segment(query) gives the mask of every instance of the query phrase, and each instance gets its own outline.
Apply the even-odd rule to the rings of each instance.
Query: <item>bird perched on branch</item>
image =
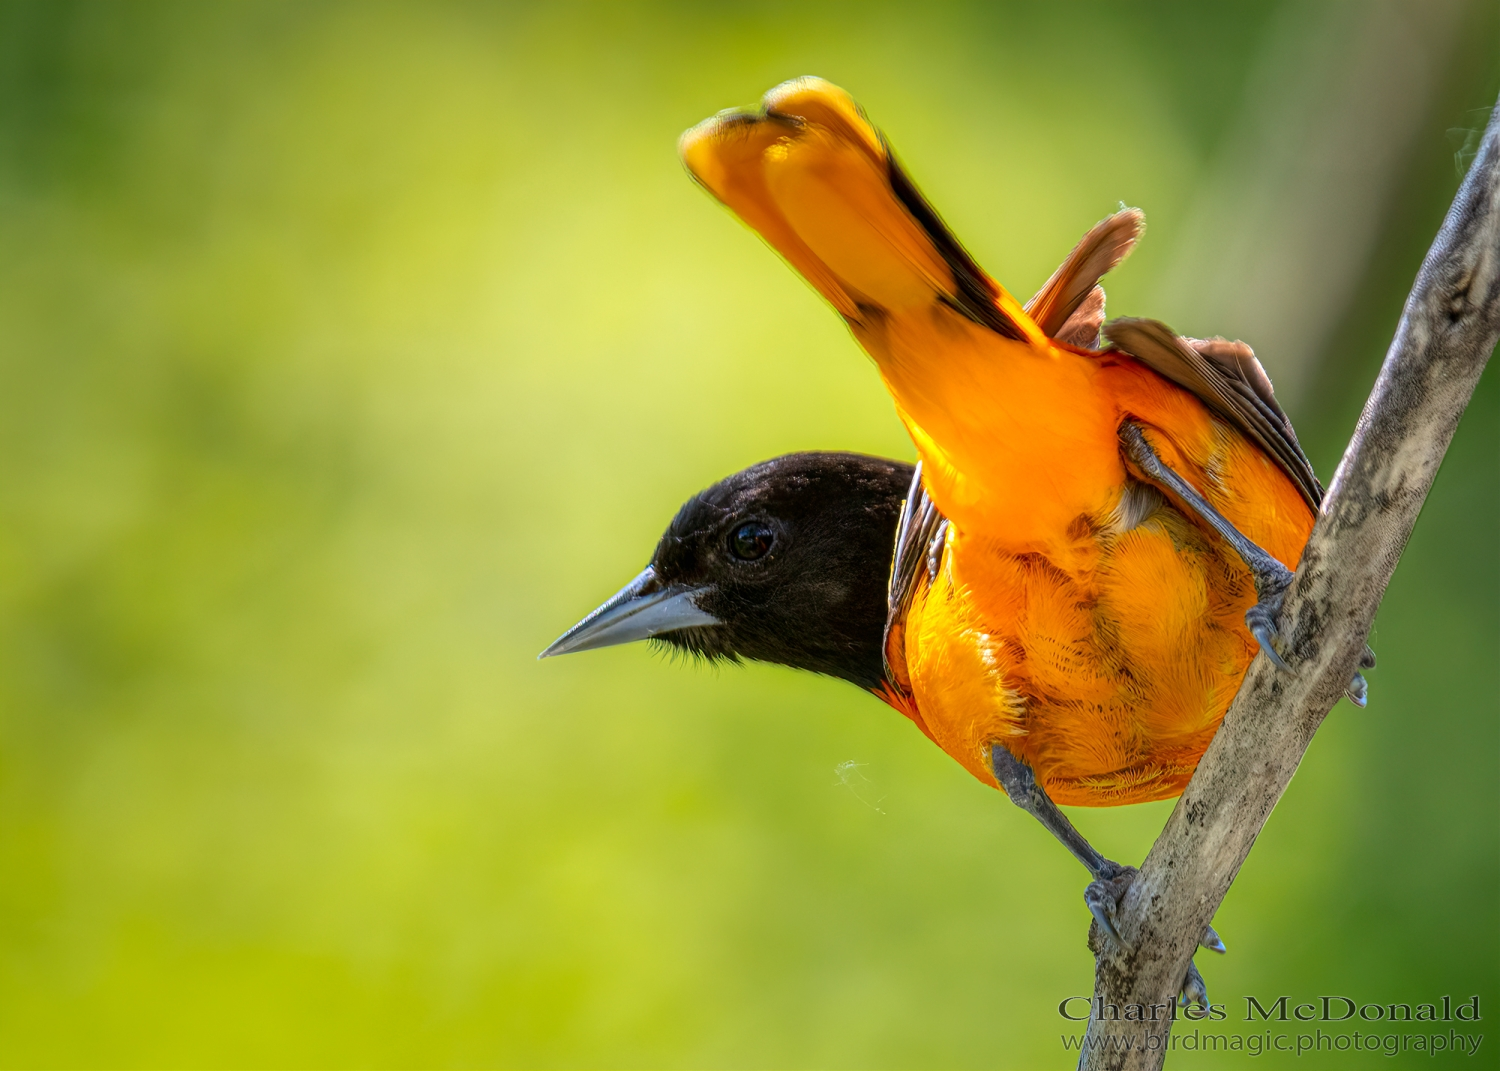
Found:
[[[1236,341],[1186,339],[1154,320],[1118,319],[1105,326],[1101,277],[1125,257],[1144,229],[1142,213],[1126,208],[1093,227],[1026,306],[982,271],[900,167],[886,142],[842,89],[809,77],[771,89],[758,109],[721,113],[683,134],[679,150],[693,177],[773,246],[834,308],[875,363],[917,448],[917,466],[845,453],[794,454],[743,470],[689,500],[671,523],[644,573],[545,651],[544,656],[651,637],[710,658],[765,660],[841,677],[881,697],[967,769],[1039,818],[1093,874],[1085,899],[1106,934],[1131,872],[1094,851],[1055,805],[1107,806],[1176,797],[1186,785],[1259,649],[1278,663],[1276,615],[1324,492],[1250,347]],[[1365,682],[1356,675],[1349,695],[1362,704]],[[1202,993],[1192,971],[1185,992]],[[1203,943],[1222,949],[1211,929]]]

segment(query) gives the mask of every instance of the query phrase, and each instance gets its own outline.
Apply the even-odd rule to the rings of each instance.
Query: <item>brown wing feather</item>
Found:
[[[1088,231],[1025,308],[1046,335],[1067,341],[1061,334],[1069,319],[1090,297],[1100,278],[1123,260],[1144,231],[1144,214],[1137,208],[1121,210],[1102,220]],[[1099,296],[1102,317],[1102,291]]]
[[[1058,341],[1083,348],[1098,349],[1100,330],[1105,317],[1105,293],[1103,287],[1096,284],[1082,302],[1051,337]]]
[[[1248,345],[1223,339],[1193,340],[1182,338],[1160,321],[1121,317],[1104,326],[1104,336],[1111,343],[1166,378],[1191,392],[1218,414],[1257,443],[1287,473],[1312,508],[1318,510],[1324,491],[1299,443],[1290,422],[1276,400],[1269,379]]]

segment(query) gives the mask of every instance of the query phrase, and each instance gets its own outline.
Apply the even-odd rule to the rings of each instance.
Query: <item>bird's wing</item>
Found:
[[[1270,381],[1248,344],[1219,338],[1204,340],[1182,338],[1164,324],[1154,320],[1122,317],[1104,326],[1104,336],[1115,347],[1136,358],[1157,373],[1195,395],[1221,417],[1258,444],[1291,479],[1315,513],[1325,493],[1289,421],[1274,395]]]
[[[1097,341],[1098,329],[1103,317],[1104,293],[1097,285],[1100,278],[1119,264],[1129,253],[1144,230],[1144,214],[1138,209],[1128,207],[1102,220],[1089,230],[1038,292],[1024,307],[1046,336],[1076,345],[1091,346]]]
[[[1102,286],[1096,284],[1075,310],[1052,335],[1056,340],[1070,345],[1088,349],[1098,349],[1101,327],[1105,318],[1105,292]]]
[[[926,492],[922,480],[922,466],[919,461],[914,472],[912,482],[899,519],[888,587],[888,613],[886,630],[904,618],[920,579],[935,572],[935,558],[941,553],[945,518]]]

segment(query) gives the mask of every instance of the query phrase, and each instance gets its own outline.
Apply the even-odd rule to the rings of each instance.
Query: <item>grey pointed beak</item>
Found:
[[[637,641],[679,629],[722,624],[719,619],[697,607],[694,599],[704,588],[663,584],[649,565],[645,570],[620,591],[561,636],[537,657],[541,658]]]

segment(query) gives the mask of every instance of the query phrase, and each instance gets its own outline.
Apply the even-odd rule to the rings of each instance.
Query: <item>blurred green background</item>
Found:
[[[0,1062],[7,1066],[1067,1067],[1057,1002],[1090,989],[1082,870],[1033,822],[930,745],[902,717],[846,685],[776,668],[675,665],[639,645],[537,664],[535,652],[639,569],[679,502],[733,469],[796,448],[913,454],[872,371],[834,315],[757,240],[685,178],[673,147],[682,128],[803,72],[835,79],[861,100],[979,260],[1024,298],[1086,228],[1122,201],[1145,208],[1151,232],[1110,285],[1110,312],[1161,316],[1185,332],[1245,336],[1263,355],[1322,474],[1330,476],[1500,80],[1500,12],[1484,0],[1419,3],[640,5],[6,3],[0,10]],[[1241,1018],[1246,994],[1398,1001],[1479,994],[1489,1021],[1500,1011],[1500,391],[1491,373],[1467,416],[1378,620],[1369,710],[1335,709],[1217,918],[1231,953],[1201,960],[1212,993]],[[1106,853],[1138,862],[1170,810],[1163,804],[1073,814]],[[1495,1038],[1474,1059],[1322,1054],[1320,1066],[1498,1066]],[[1174,1066],[1300,1066],[1294,1059],[1197,1056]]]

